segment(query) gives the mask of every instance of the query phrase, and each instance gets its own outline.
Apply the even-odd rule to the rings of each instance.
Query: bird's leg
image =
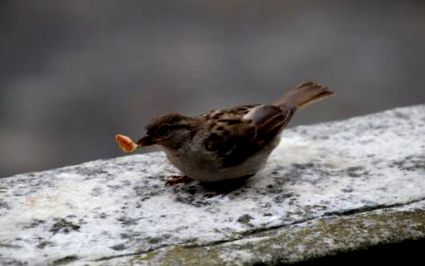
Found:
[[[178,184],[181,183],[187,184],[193,181],[193,179],[185,175],[177,175],[175,176],[171,176],[169,180],[167,180],[165,184],[169,186],[173,186]]]

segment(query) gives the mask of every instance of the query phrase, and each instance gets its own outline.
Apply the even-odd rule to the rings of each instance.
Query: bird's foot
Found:
[[[187,184],[193,181],[193,179],[185,175],[181,176],[175,175],[177,176],[172,176],[166,181],[165,185],[172,186],[182,183]]]

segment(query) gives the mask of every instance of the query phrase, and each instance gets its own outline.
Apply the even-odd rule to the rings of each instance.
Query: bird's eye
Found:
[[[162,125],[164,126],[160,126],[157,130],[157,134],[160,136],[164,136],[168,135],[168,134],[170,131],[170,127],[167,125]]]

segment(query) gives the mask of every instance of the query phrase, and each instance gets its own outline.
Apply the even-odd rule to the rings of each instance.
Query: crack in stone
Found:
[[[425,200],[425,198],[421,198],[417,199],[412,200],[399,203],[389,204],[383,204],[372,206],[365,206],[360,208],[348,210],[340,211],[325,212],[323,216],[326,217],[338,215],[339,216],[347,216],[360,213],[364,213],[369,211],[373,211],[375,210],[393,208],[400,207],[420,202]]]
[[[107,256],[92,260],[97,262],[99,261],[103,261],[112,259],[125,257],[139,255],[145,254],[150,252],[173,246],[175,245],[187,243],[188,242],[181,242],[183,243],[170,244],[166,244],[158,246],[154,248],[148,249],[143,251],[128,253],[121,254],[117,255]]]
[[[423,198],[415,199],[399,203],[389,204],[384,204],[372,206],[366,206],[359,208],[340,211],[326,212],[322,215],[301,220],[288,224],[283,224],[261,228],[249,230],[239,233],[239,235],[235,237],[221,240],[213,241],[207,243],[201,244],[188,244],[191,242],[184,242],[171,244],[167,244],[161,245],[157,247],[142,251],[136,252],[103,257],[92,260],[95,261],[102,261],[125,257],[146,254],[155,251],[179,245],[187,249],[216,246],[222,244],[234,242],[242,239],[254,234],[258,233],[271,231],[287,227],[301,224],[309,222],[318,219],[331,217],[336,216],[350,216],[369,212],[373,211],[380,210],[395,208],[413,204],[418,202],[425,201],[425,197]]]

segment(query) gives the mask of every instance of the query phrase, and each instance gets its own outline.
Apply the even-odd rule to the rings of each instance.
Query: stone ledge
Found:
[[[399,243],[406,240],[413,240],[425,238],[425,200],[418,203],[410,204],[401,208],[388,208],[351,214],[346,216],[342,215],[318,218],[303,222],[278,228],[264,228],[257,232],[248,232],[242,235],[239,239],[214,242],[202,245],[176,245],[138,254],[131,254],[131,259],[122,261],[118,258],[110,261],[114,263],[125,262],[135,264],[142,264],[148,261],[156,265],[237,265],[246,264],[250,265],[273,264],[290,264],[303,261],[309,261],[321,257],[363,249],[374,245],[392,243]]]
[[[12,265],[31,264],[109,265],[120,264],[144,264],[185,265],[189,264],[222,265],[293,263],[382,244],[425,238],[425,111],[425,105],[397,109],[347,120],[293,128],[284,132],[282,143],[273,154],[266,169],[246,183],[224,194],[215,195],[214,189],[195,182],[185,186],[164,187],[164,178],[177,172],[165,159],[161,153],[128,156],[109,160],[101,160],[43,172],[23,174],[0,179],[0,264]]]

